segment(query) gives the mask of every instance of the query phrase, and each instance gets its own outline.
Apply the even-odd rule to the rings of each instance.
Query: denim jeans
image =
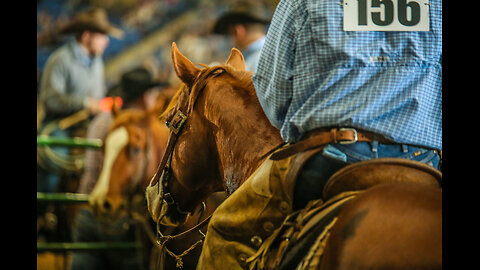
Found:
[[[393,144],[381,144],[376,141],[372,142],[357,142],[353,144],[329,144],[321,151],[310,158],[304,165],[300,171],[294,188],[293,209],[296,210],[303,208],[310,200],[322,198],[322,194],[323,188],[330,176],[347,165],[356,162],[370,159],[387,157],[402,158],[419,161],[439,169],[440,157],[436,151],[409,145]]]

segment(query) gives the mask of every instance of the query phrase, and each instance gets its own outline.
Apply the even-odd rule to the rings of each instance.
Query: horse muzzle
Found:
[[[145,192],[145,196],[147,200],[147,207],[149,212],[151,216],[154,221],[163,225],[176,227],[184,224],[187,218],[190,213],[179,209],[178,205],[173,199],[170,193],[165,193],[161,184],[157,183],[153,186],[148,185]]]

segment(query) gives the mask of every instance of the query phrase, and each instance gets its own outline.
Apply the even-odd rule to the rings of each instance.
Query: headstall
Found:
[[[163,201],[169,205],[175,205],[175,208],[180,214],[185,215],[190,213],[188,211],[184,211],[180,208],[178,204],[173,198],[169,190],[169,182],[171,174],[171,163],[175,144],[184,125],[186,121],[187,116],[179,110],[178,110],[170,121],[166,121],[166,125],[171,130],[170,134],[165,152],[162,158],[162,160],[158,168],[151,181],[150,185],[153,186],[159,181],[161,182],[158,187],[160,190],[160,184],[163,187],[161,197]]]
[[[162,184],[163,190],[162,194],[160,194],[162,201],[170,205],[174,205],[177,212],[182,215],[190,214],[190,212],[182,210],[172,196],[169,190],[169,183],[171,171],[171,163],[175,144],[185,124],[189,110],[193,109],[188,102],[185,108],[177,108],[177,110],[173,117],[165,123],[170,130],[170,134],[165,152],[162,158],[162,160],[158,168],[151,181],[150,186],[154,186],[160,180],[159,190]],[[191,94],[193,90],[193,86],[197,80],[202,77],[205,80],[217,70],[224,70],[223,68],[211,69],[207,72],[200,72],[189,88],[189,93]],[[191,101],[195,104],[196,99]],[[204,85],[203,88],[199,91],[203,91]],[[198,98],[199,94],[195,97]]]

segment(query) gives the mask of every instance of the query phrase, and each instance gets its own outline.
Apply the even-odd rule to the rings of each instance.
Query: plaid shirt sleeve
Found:
[[[412,144],[442,150],[442,68],[441,64],[442,46],[442,4],[440,0],[429,0],[430,31],[424,32],[384,32],[378,31],[356,32],[343,30],[343,7],[335,0],[308,1],[304,0],[280,0],[272,19],[253,79],[261,105],[272,124],[279,129],[284,140],[288,142],[298,141],[305,132],[320,127],[334,126],[359,128],[381,134],[399,143]]]

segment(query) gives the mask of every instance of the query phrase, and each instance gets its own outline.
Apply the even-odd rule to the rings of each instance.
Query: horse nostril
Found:
[[[104,210],[109,211],[111,208],[111,206],[109,202],[107,201],[106,200],[103,204],[103,206]]]

